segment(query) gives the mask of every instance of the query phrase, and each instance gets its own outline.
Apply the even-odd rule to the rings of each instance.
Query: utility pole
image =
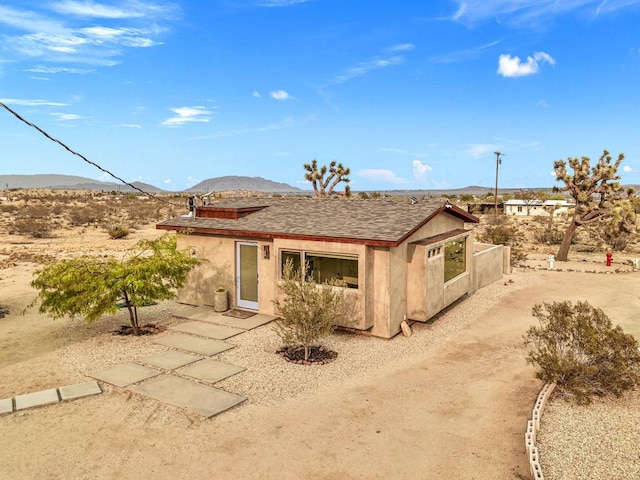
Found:
[[[502,163],[501,156],[505,155],[498,151],[493,152],[496,156],[496,179],[495,183],[494,206],[494,217],[497,221],[497,217],[498,211],[497,212],[498,195],[498,179],[499,165]]]

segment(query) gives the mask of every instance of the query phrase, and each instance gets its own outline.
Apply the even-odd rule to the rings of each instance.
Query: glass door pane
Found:
[[[258,309],[258,257],[257,259],[258,250],[257,245],[252,244],[238,243],[238,251],[238,306],[247,308]]]

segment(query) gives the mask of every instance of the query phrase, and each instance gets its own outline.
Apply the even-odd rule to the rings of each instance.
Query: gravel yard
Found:
[[[595,399],[591,405],[579,406],[556,397],[545,408],[537,440],[544,477],[549,480],[627,480],[640,478],[640,391],[634,391],[621,398]]]

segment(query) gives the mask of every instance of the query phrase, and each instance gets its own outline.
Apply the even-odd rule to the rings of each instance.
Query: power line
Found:
[[[128,186],[158,201],[174,206],[180,206],[172,202],[167,201],[150,193],[145,191],[138,187],[128,182],[92,161],[87,158],[83,155],[70,148],[66,144],[47,133],[46,131],[26,119],[2,102],[0,100],[0,105],[19,120],[29,126],[33,128],[50,140],[58,144],[70,153],[80,158],[87,163],[91,165],[115,179]]]

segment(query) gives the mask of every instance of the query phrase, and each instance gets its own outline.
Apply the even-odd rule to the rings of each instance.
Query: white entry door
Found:
[[[256,243],[241,242],[237,242],[236,253],[236,274],[237,296],[237,306],[243,308],[254,310],[258,310],[258,247]]]

